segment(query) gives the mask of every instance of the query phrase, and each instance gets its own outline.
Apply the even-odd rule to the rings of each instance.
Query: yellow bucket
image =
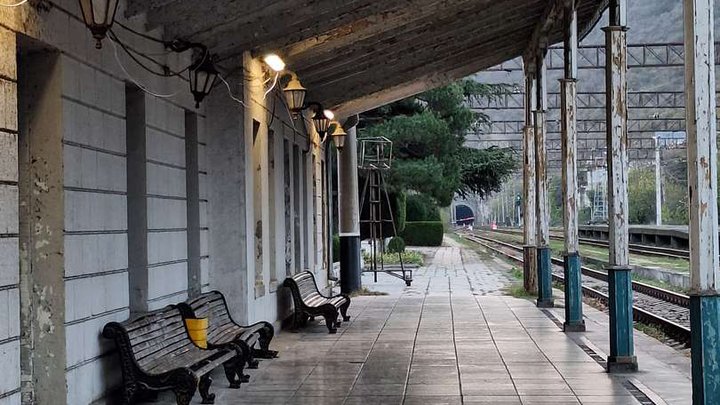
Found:
[[[201,318],[193,319],[189,318],[185,320],[186,324],[191,340],[198,346],[202,348],[207,348],[207,340],[208,318]]]

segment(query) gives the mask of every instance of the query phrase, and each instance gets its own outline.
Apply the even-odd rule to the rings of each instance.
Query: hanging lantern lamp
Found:
[[[102,49],[102,41],[106,36],[107,32],[113,24],[118,5],[118,0],[79,0],[80,6],[85,24],[91,32],[96,41],[96,49]]]
[[[217,81],[219,74],[214,62],[214,58],[210,55],[206,52],[197,59],[190,68],[190,88],[196,102],[196,108],[199,108],[200,104],[211,91]]]
[[[312,118],[312,120],[316,130],[321,137],[323,137],[327,134],[331,121],[335,117],[331,110],[325,110],[321,105],[317,103],[313,103],[316,107],[315,113]]]
[[[288,108],[295,117],[299,115],[304,106],[304,102],[307,90],[302,85],[296,75],[292,72],[290,80],[283,90]]]
[[[337,149],[341,151],[343,149],[347,135],[339,121],[334,120],[331,124],[335,126],[332,133],[332,139]]]

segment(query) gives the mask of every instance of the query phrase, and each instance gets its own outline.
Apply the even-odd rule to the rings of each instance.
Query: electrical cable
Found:
[[[269,89],[265,92],[263,96],[263,100],[265,100],[267,96],[275,87],[277,83],[279,75],[279,72],[276,72],[273,82]]]
[[[241,105],[247,108],[248,108],[246,104],[241,100],[235,97],[232,92],[231,88],[229,84],[225,78],[222,75],[218,74],[218,76],[220,79],[225,85],[227,89],[229,95],[231,99],[235,101]]]
[[[6,4],[0,3],[0,6],[5,7],[10,7],[10,8],[14,7],[18,7],[28,2],[28,0],[23,0],[19,2],[14,4]]]
[[[129,27],[118,21],[115,21],[115,23],[124,29],[139,36],[151,41],[155,42],[160,43],[167,47],[168,43],[168,42],[158,39]]]
[[[121,41],[117,35],[111,29],[108,36],[118,44],[132,60],[145,70],[154,75],[162,77],[179,77],[187,82],[188,80],[181,76],[188,70],[190,66],[178,72],[172,71],[168,66],[157,61],[142,52],[138,51]],[[136,54],[163,69],[163,73],[158,72],[147,66],[137,58],[134,54]]]
[[[114,50],[114,54],[116,61],[121,69],[125,74],[127,78],[142,90],[149,94],[159,98],[170,98],[175,96],[179,93],[179,89],[177,92],[170,94],[162,94],[156,93],[150,90],[145,86],[138,81],[132,76],[129,73],[125,67],[120,60],[115,40],[110,36],[108,37],[110,41],[113,46]]]

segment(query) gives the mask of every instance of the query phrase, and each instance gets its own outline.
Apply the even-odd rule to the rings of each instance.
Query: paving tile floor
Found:
[[[354,298],[350,310],[353,319],[341,327],[336,335],[330,335],[320,320],[299,333],[283,332],[273,341],[273,348],[280,351],[279,359],[262,361],[258,370],[248,370],[252,380],[239,390],[229,390],[221,372],[214,377],[213,391],[217,394],[216,404],[342,404],[346,405],[401,404],[607,404],[620,405],[641,403],[626,388],[626,380],[642,374],[646,381],[656,381],[652,369],[629,377],[609,375],[580,345],[584,334],[563,334],[552,316],[561,317],[561,312],[541,312],[531,301],[505,296],[502,290],[510,281],[509,266],[495,258],[480,255],[456,245],[424,250],[429,259],[426,267],[417,270],[411,288],[393,277],[383,276],[374,284],[370,275],[363,275],[363,283],[373,290],[387,292],[385,296],[366,296]],[[689,404],[689,379],[681,373],[669,374],[676,386],[672,404]],[[604,315],[595,310],[594,315],[600,318]],[[197,394],[193,403],[201,403]],[[173,403],[169,398],[162,402]]]

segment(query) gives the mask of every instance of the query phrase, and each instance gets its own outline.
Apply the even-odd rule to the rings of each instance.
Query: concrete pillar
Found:
[[[187,219],[188,288],[188,296],[192,298],[200,295],[202,287],[201,266],[200,221],[200,199],[198,137],[198,117],[195,113],[186,111],[185,116],[185,143],[186,175]]]
[[[720,270],[718,241],[717,182],[717,139],[715,85],[714,19],[713,0],[684,0],[685,49],[685,73],[686,107],[690,224],[689,228],[691,299],[690,311],[691,325],[693,404],[698,405],[716,404],[720,395],[720,341],[717,336],[720,329]]]
[[[146,93],[137,87],[128,87],[126,91],[126,130],[128,197],[128,231],[128,250],[133,253],[128,255],[129,286],[130,290],[129,303],[131,314],[140,314],[148,311],[148,278],[148,233],[147,190],[147,142]]]
[[[565,287],[564,291],[565,305],[565,315],[564,330],[572,332],[585,331],[582,308],[581,262],[579,254],[578,231],[577,127],[576,107],[577,89],[577,14],[574,0],[569,0],[564,10],[564,77],[561,81],[561,96],[562,156],[563,160],[562,171],[563,212],[564,237],[565,243],[564,268]]]
[[[338,198],[340,250],[340,269],[341,293],[350,293],[361,288],[360,243],[360,217],[357,150],[357,131],[355,125],[353,127],[346,129],[347,135],[344,149],[338,153]]]
[[[221,291],[225,295],[231,315],[239,322],[247,322],[249,317],[249,283],[255,277],[249,276],[251,267],[248,261],[248,252],[247,215],[252,203],[247,197],[248,150],[243,126],[245,110],[229,99],[226,92],[215,91],[206,99],[207,162],[209,173],[208,191],[210,204],[209,211],[209,243],[211,260],[210,289]],[[237,89],[236,81],[230,78],[232,86]]]
[[[0,364],[3,364],[3,378],[4,384],[0,384],[0,399],[12,404],[20,403],[21,394],[20,313],[19,257],[18,168],[18,134],[17,95],[16,34],[4,28],[0,28],[0,70],[0,86],[3,90],[3,95],[0,99],[0,133],[0,256],[4,259],[0,269],[0,323],[5,327],[0,329]]]
[[[606,36],[606,89],[607,137],[608,187],[609,253],[608,279],[609,287],[610,349],[607,366],[609,372],[635,371],[638,367],[634,353],[631,272],[629,265],[628,184],[628,155],[627,150],[628,132],[627,85],[627,55],[626,20],[627,0],[610,0],[610,25],[604,29]]]
[[[21,344],[22,391],[27,403],[48,404],[63,404],[67,402],[66,362],[65,293],[64,227],[65,223],[63,155],[63,134],[62,67],[57,54],[38,52],[24,57],[19,68],[19,151],[20,161],[19,180],[20,216],[19,232],[20,248]]]
[[[248,188],[252,202],[252,209],[247,213],[252,216],[249,225],[248,234],[253,236],[250,241],[253,267],[254,271],[254,281],[253,286],[255,299],[265,296],[267,288],[266,276],[269,280],[270,258],[270,233],[269,172],[267,112],[264,107],[264,87],[263,80],[264,74],[259,60],[253,58],[248,51],[243,56],[243,60],[245,75],[244,96],[246,113],[244,119],[245,137],[250,146],[250,164]]]
[[[523,273],[524,289],[531,293],[537,293],[537,270],[536,247],[537,234],[536,227],[536,181],[535,158],[535,134],[532,111],[534,110],[534,82],[526,65],[525,90],[525,125],[523,133],[523,192],[524,234]]]
[[[536,84],[536,108],[534,112],[535,134],[535,156],[536,190],[537,272],[538,295],[537,306],[546,308],[554,306],[554,299],[552,293],[552,275],[551,252],[549,241],[549,211],[547,173],[546,133],[545,110],[547,104],[546,67],[544,59],[546,50],[542,49],[537,57]]]

